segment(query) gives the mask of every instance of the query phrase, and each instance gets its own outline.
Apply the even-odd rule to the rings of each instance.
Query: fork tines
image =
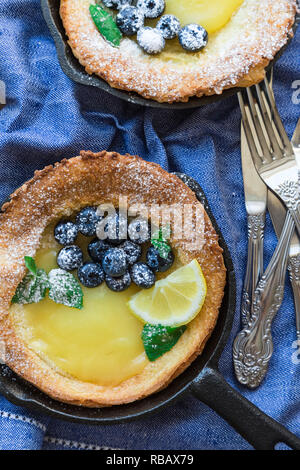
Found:
[[[285,157],[291,157],[293,154],[293,150],[280,118],[275,102],[273,94],[266,77],[263,82],[257,85],[248,88],[239,93],[238,97],[243,119],[243,125],[250,150],[257,166],[260,167],[262,163],[270,163],[275,160]]]

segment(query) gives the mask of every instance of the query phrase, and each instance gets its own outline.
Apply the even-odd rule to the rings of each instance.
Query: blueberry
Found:
[[[174,255],[172,251],[168,252],[168,256],[166,259],[162,258],[159,254],[159,251],[154,247],[152,246],[147,250],[146,259],[148,265],[153,271],[158,272],[164,272],[168,270],[172,265],[174,261]]]
[[[83,254],[81,250],[78,246],[74,245],[73,245],[62,248],[57,255],[57,263],[60,268],[69,271],[71,271],[81,266],[83,262]]]
[[[122,8],[125,5],[130,5],[132,2],[132,0],[102,0],[103,5],[109,8],[118,9]]]
[[[123,249],[126,255],[126,259],[128,264],[131,265],[138,261],[141,256],[142,251],[141,246],[133,242],[129,241],[126,241],[120,245],[119,248]]]
[[[79,281],[86,287],[93,288],[99,286],[104,281],[105,275],[103,270],[100,264],[98,263],[87,262],[80,266],[77,273]]]
[[[60,221],[56,226],[54,230],[54,236],[57,242],[64,246],[69,245],[74,243],[77,237],[78,233],[78,229],[77,225],[70,221]]]
[[[122,214],[116,213],[117,214],[108,215],[103,221],[103,226],[101,223],[97,231],[97,235],[99,239],[105,240],[109,243],[115,244],[119,244],[127,238],[127,219]]]
[[[164,12],[165,8],[165,0],[138,0],[137,5],[137,7],[141,9],[143,11],[146,18],[156,18],[158,17]]]
[[[93,261],[98,261],[98,262],[102,261],[102,259],[106,251],[110,248],[111,248],[110,244],[106,241],[104,240],[100,240],[96,238],[90,242],[88,246],[88,252]]]
[[[84,235],[87,236],[95,236],[96,234],[96,230],[97,224],[101,221],[102,217],[97,214],[97,208],[95,207],[85,207],[85,208],[81,210],[78,214],[76,218],[76,222],[78,226],[79,231]]]
[[[144,27],[139,30],[137,36],[137,41],[140,47],[148,54],[154,55],[162,52],[165,46],[165,40],[163,37],[162,32],[157,29],[149,27]]]
[[[130,36],[136,34],[143,25],[144,23],[144,16],[142,11],[133,6],[127,5],[121,9],[116,18],[117,25],[124,35]]]
[[[163,15],[158,22],[156,28],[161,31],[162,34],[165,39],[174,39],[178,34],[180,30],[180,22],[176,16],[168,14],[169,15]]]
[[[207,43],[208,38],[208,34],[206,30],[201,26],[197,24],[188,24],[181,29],[179,33],[179,41],[181,45],[185,50],[194,52],[199,51],[205,47]]]
[[[123,249],[117,248],[110,248],[104,255],[102,261],[102,265],[104,270],[107,275],[114,277],[119,277],[125,274],[127,268],[126,255]]]
[[[142,244],[147,242],[150,241],[150,229],[148,221],[144,219],[139,218],[134,220],[129,224],[128,229],[128,234],[130,239],[134,242],[138,244]]]
[[[155,281],[155,275],[151,269],[147,266],[147,264],[140,262],[136,263],[132,267],[130,272],[132,281],[138,286],[146,289],[150,288],[154,285]]]
[[[107,287],[113,291],[118,292],[124,291],[125,290],[129,287],[131,283],[131,279],[130,275],[127,271],[123,276],[117,277],[112,277],[108,275],[107,275],[105,279],[106,281]]]

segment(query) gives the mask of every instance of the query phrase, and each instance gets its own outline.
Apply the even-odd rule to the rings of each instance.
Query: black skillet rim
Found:
[[[216,327],[203,352],[188,368],[165,389],[150,396],[126,405],[121,405],[105,408],[89,408],[66,404],[53,399],[20,377],[5,365],[0,365],[0,393],[11,402],[16,405],[25,407],[30,410],[48,415],[68,421],[84,424],[96,425],[120,423],[146,416],[155,411],[183,396],[195,379],[201,375],[206,367],[217,369],[217,363],[230,333],[235,311],[236,288],[233,264],[228,247],[212,213],[205,195],[201,187],[193,178],[181,173],[174,173],[179,177],[194,191],[197,197],[204,207],[219,237],[219,242],[224,252],[224,259],[227,270],[227,279],[224,297]]]
[[[67,37],[59,15],[58,6],[59,0],[41,0],[41,5],[44,17],[55,43],[58,58],[62,69],[65,74],[74,81],[81,84],[97,87],[121,99],[133,104],[154,108],[165,109],[190,109],[214,103],[233,96],[244,88],[231,88],[225,91],[220,95],[204,96],[200,98],[190,98],[189,102],[179,103],[161,103],[141,97],[136,93],[119,90],[110,86],[106,81],[95,75],[90,76],[75,57],[67,41]],[[293,37],[290,37],[287,42],[277,53],[273,59],[266,68],[266,72],[270,70],[286,49]],[[294,34],[300,18],[300,13],[297,13],[293,27]]]

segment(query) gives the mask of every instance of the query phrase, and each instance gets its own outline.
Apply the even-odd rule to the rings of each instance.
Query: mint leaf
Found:
[[[49,274],[49,298],[57,303],[76,308],[81,309],[83,306],[83,293],[81,287],[79,283],[74,276],[70,273],[61,269],[52,269]]]
[[[119,47],[122,36],[122,34],[115,21],[112,15],[99,5],[90,5],[89,10],[92,18],[97,28],[101,34],[109,43],[115,47]]]
[[[161,325],[157,325],[145,324],[142,333],[142,339],[147,357],[152,362],[170,350],[177,342],[186,329],[186,325],[179,327],[166,327]]]
[[[27,273],[27,274],[18,286],[16,290],[15,294],[12,299],[12,303],[23,304],[37,303],[41,300],[45,298],[47,287],[48,289],[48,278],[46,272],[42,269],[36,269],[36,275],[32,272]]]
[[[27,269],[31,272],[36,275],[37,273],[37,268],[35,262],[35,261],[32,257],[28,256],[25,256],[24,258]]]
[[[169,233],[169,229],[167,228],[159,228],[159,230],[154,233],[151,238],[152,245],[158,250],[159,254],[163,259],[167,259],[168,255],[171,250],[171,248],[166,237],[166,233],[170,234]]]
[[[61,269],[53,269],[48,276],[43,269],[37,269],[34,259],[26,255],[25,260],[25,264],[29,271],[18,286],[12,299],[12,303],[25,304],[36,303],[45,298],[46,291],[49,287],[49,297],[57,303],[61,303],[67,306],[81,309],[83,305],[83,293],[79,283],[73,275]]]
[[[167,259],[168,255],[171,250],[171,247],[165,242],[157,240],[153,240],[152,243],[152,244],[158,251],[161,258],[166,259]]]

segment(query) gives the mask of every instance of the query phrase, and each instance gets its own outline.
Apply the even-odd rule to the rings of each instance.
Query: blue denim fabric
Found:
[[[0,7],[0,77],[7,85],[7,105],[0,113],[0,200],[4,199],[36,170],[61,159],[77,155],[81,149],[99,150],[107,149],[138,154],[147,160],[157,162],[167,170],[184,172],[195,178],[203,187],[218,223],[222,230],[231,252],[237,277],[237,310],[232,333],[221,359],[221,371],[228,382],[264,411],[299,435],[300,410],[299,401],[300,366],[292,363],[292,344],[295,339],[295,317],[290,287],[287,283],[285,299],[273,327],[275,351],[267,378],[259,389],[251,392],[236,383],[232,365],[232,341],[239,328],[239,302],[246,261],[246,220],[240,159],[240,114],[236,96],[221,102],[193,110],[174,111],[149,109],[126,103],[94,88],[77,85],[64,75],[59,65],[54,44],[42,16],[39,0],[2,0]],[[34,414],[15,406],[0,397],[0,449],[51,449],[94,448],[149,449],[250,449],[249,445],[233,429],[211,410],[188,394],[173,407],[164,409],[153,417],[122,425],[92,427],[67,423],[40,415]],[[292,82],[300,79],[299,62],[300,30],[275,67],[275,92],[279,110],[290,138],[299,116],[299,105],[292,103]],[[266,263],[276,246],[276,239],[268,218],[266,234]]]

